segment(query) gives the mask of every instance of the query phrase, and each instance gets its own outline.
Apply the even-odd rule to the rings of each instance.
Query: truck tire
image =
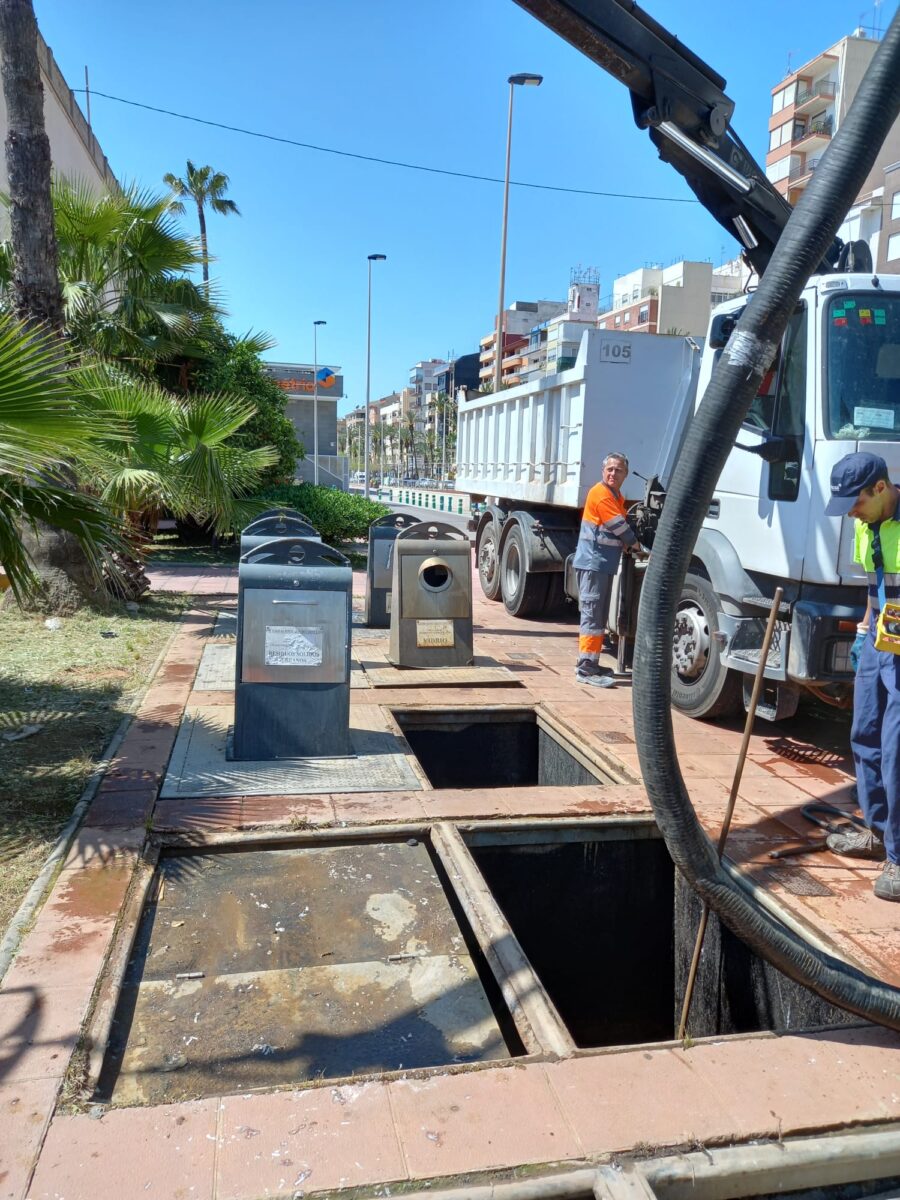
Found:
[[[695,719],[710,719],[734,715],[743,709],[742,674],[723,665],[714,635],[718,630],[718,607],[716,598],[708,581],[699,576],[688,574],[685,578],[676,614],[671,675],[671,694],[673,707]]]
[[[547,573],[529,573],[526,569],[527,558],[524,547],[524,536],[520,527],[514,524],[504,543],[501,559],[500,575],[503,603],[508,612],[515,617],[526,617],[544,614],[551,576]]]
[[[478,534],[476,548],[476,560],[478,565],[479,579],[483,594],[490,601],[501,601],[501,582],[499,544],[499,531],[495,522],[492,520],[485,523]]]

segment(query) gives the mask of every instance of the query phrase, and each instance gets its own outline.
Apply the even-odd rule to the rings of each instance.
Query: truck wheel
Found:
[[[525,566],[527,560],[524,548],[523,532],[516,524],[507,536],[502,552],[500,573],[503,603],[509,613],[517,617],[527,617],[544,613],[550,577],[548,573],[529,573]]]
[[[483,593],[488,600],[497,601],[501,600],[501,586],[499,546],[499,530],[494,522],[490,521],[484,525],[478,535],[476,551],[480,585]]]
[[[672,705],[690,717],[708,719],[733,715],[743,708],[741,674],[723,665],[714,635],[718,630],[718,608],[716,598],[708,582],[701,577],[689,574],[685,579],[676,614],[673,642],[673,657],[671,675]]]

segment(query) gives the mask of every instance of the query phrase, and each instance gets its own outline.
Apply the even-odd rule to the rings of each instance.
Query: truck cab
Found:
[[[722,472],[697,544],[676,624],[672,694],[677,706],[698,716],[716,715],[735,705],[741,676],[756,669],[765,619],[776,585],[785,589],[777,640],[767,662],[767,716],[780,717],[793,713],[801,687],[838,702],[852,679],[848,653],[865,606],[865,576],[852,559],[854,521],[824,516],[833,465],[846,454],[861,448],[883,456],[894,478],[900,478],[900,277],[866,275],[816,276],[804,290],[772,367],[745,418],[739,438]],[[729,329],[747,298],[720,307],[714,312],[700,371],[698,398],[703,394]]]

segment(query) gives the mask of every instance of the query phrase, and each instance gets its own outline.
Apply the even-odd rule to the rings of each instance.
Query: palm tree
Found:
[[[112,430],[126,430],[126,437],[95,438],[82,458],[95,488],[105,503],[129,519],[134,529],[140,525],[142,514],[165,508],[178,517],[191,517],[200,524],[209,523],[218,535],[246,522],[256,510],[243,499],[256,487],[264,470],[279,459],[273,446],[246,449],[228,441],[255,414],[254,405],[232,394],[178,396],[108,366],[97,366],[80,373],[79,386],[91,410],[106,418]]]
[[[12,306],[19,320],[40,324],[44,322],[56,331],[62,328],[62,305],[56,267],[56,250],[50,192],[51,170],[50,147],[44,124],[43,95],[37,51],[37,27],[31,0],[0,0],[0,51],[3,91],[7,112],[6,162],[9,181],[11,238],[15,262]]]
[[[53,196],[66,333],[72,346],[83,356],[114,358],[133,367],[148,369],[156,362],[170,360],[192,346],[201,335],[206,321],[218,311],[208,289],[200,289],[186,274],[202,261],[199,242],[182,236],[171,214],[169,199],[132,186],[97,195],[85,183],[55,182]],[[8,242],[0,244],[0,300],[10,306],[14,287],[12,245]]]
[[[208,253],[205,210],[207,205],[214,212],[224,215],[240,215],[240,211],[235,202],[224,197],[230,182],[228,176],[220,172],[215,172],[211,166],[196,167],[189,159],[186,164],[186,175],[182,179],[171,173],[166,173],[163,178],[164,183],[171,188],[176,197],[192,197],[197,209],[203,260],[202,265],[204,286],[209,286]],[[171,211],[184,214],[185,206],[180,198],[170,202]]]
[[[89,453],[102,436],[110,445],[128,434],[117,422],[92,410],[80,394],[74,372],[68,369],[55,333],[39,334],[8,316],[0,316],[0,556],[17,602],[32,600],[42,591],[45,604],[61,611],[77,607],[83,594],[100,594],[102,568],[113,552],[125,550],[124,529],[114,513],[101,499],[75,491],[71,484],[72,459]],[[82,550],[82,564],[72,564],[71,543]],[[38,523],[53,527],[38,538]],[[52,540],[54,555],[40,553]]]

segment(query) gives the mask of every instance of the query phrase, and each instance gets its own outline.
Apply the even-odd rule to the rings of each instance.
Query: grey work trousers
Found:
[[[576,578],[578,583],[580,615],[579,648],[579,661],[587,660],[597,662],[603,647],[605,630],[608,620],[613,574],[576,568]]]

